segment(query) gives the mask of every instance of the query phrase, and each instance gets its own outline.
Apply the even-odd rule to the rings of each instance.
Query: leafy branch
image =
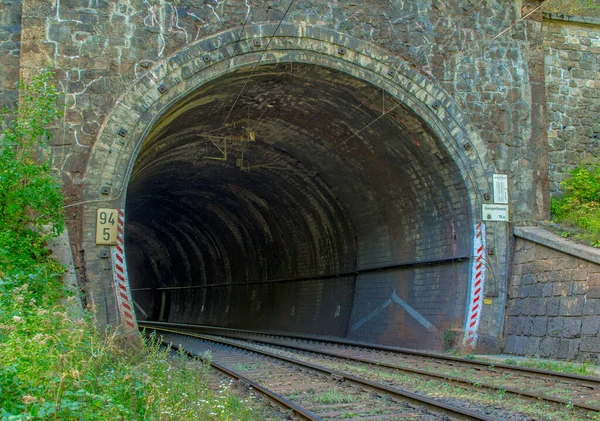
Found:
[[[16,109],[1,111],[0,120],[6,121],[0,133],[0,266],[17,266],[46,253],[43,246],[45,241],[59,234],[65,228],[62,208],[63,200],[59,179],[52,173],[48,142],[52,138],[49,126],[61,116],[58,104],[60,94],[53,82],[53,73],[49,70],[44,70],[27,83],[21,81],[19,85],[20,99]]]

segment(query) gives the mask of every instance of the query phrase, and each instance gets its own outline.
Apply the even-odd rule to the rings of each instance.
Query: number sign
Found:
[[[96,245],[117,245],[117,231],[118,209],[98,209],[97,214]]]

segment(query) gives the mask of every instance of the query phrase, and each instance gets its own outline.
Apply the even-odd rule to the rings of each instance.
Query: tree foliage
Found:
[[[570,177],[561,183],[564,190],[565,194],[562,198],[553,200],[551,206],[552,215],[555,220],[578,228],[583,231],[575,235],[583,240],[590,242],[596,247],[600,247],[600,166],[587,168],[581,167],[573,170]]]
[[[542,11],[553,13],[560,13],[570,15],[600,17],[600,3],[596,0],[546,0],[542,7]]]
[[[63,200],[59,179],[52,173],[48,142],[52,136],[48,128],[60,115],[58,104],[59,92],[52,82],[53,76],[52,71],[46,70],[35,77],[28,83],[23,82],[19,83],[20,99],[17,109],[2,111],[2,118],[5,122],[0,135],[0,267],[9,270],[32,264],[41,256],[47,253],[44,248],[45,241],[59,234],[64,229]]]

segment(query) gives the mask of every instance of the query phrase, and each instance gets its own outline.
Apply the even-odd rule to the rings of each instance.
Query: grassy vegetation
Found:
[[[264,420],[259,407],[230,393],[229,384],[224,384],[215,394],[207,389],[207,366],[198,362],[191,364],[182,356],[175,359],[168,350],[161,349],[156,338],[150,337],[142,347],[141,338],[125,339],[111,331],[96,331],[91,314],[73,318],[68,315],[69,302],[77,299],[66,291],[62,283],[63,267],[51,259],[44,246],[47,240],[59,234],[64,227],[60,182],[52,175],[47,143],[50,137],[47,127],[58,118],[58,92],[51,82],[52,74],[46,71],[29,83],[20,85],[22,98],[18,110],[7,111],[1,117],[6,122],[0,134],[0,421],[32,420],[233,420]]]
[[[551,213],[554,220],[564,225],[575,228],[575,230],[566,232],[565,236],[571,235],[576,238],[586,242],[595,247],[600,247],[600,166],[586,168],[582,167],[573,170],[570,177],[561,183],[565,193],[563,197],[559,199],[553,199],[551,205]]]
[[[589,363],[585,363],[577,364],[569,362],[567,363],[551,361],[535,360],[517,360],[508,358],[504,362],[505,364],[538,369],[558,372],[592,376],[596,376],[596,372],[592,368],[594,367]]]
[[[377,371],[366,365],[361,366],[342,363],[320,362],[318,363],[342,371],[365,377],[371,380],[379,381],[436,399],[452,400],[457,399],[489,409],[494,409],[489,415],[494,416],[500,419],[536,419],[552,421],[561,421],[568,420],[572,421],[585,420],[600,421],[600,414],[588,413],[578,410],[571,405],[559,406],[540,401],[517,397],[509,394],[504,390],[490,390],[482,388],[478,389],[464,388],[458,385],[438,380],[424,380],[418,376],[410,375],[400,372],[391,372]]]
[[[350,394],[348,394],[336,389],[332,389],[316,396],[315,399],[318,403],[328,404],[351,403],[356,401],[356,397]]]
[[[495,416],[501,419],[528,418],[552,421],[577,420],[587,420],[600,421],[600,414],[592,413],[586,413],[570,405],[562,406],[540,401],[517,397],[508,393],[504,390],[491,390],[483,388],[470,388],[439,380],[424,380],[420,375],[407,374],[400,371],[374,370],[372,366],[365,364],[358,364],[342,362],[336,362],[326,359],[320,359],[316,361],[314,356],[303,355],[287,351],[278,351],[279,354],[321,365],[343,372],[353,374],[371,380],[378,381],[413,392],[426,395],[430,397],[449,401],[458,400],[493,410],[489,415]],[[561,392],[568,393],[568,387]]]

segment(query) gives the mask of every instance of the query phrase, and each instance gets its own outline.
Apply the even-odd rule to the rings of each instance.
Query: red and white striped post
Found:
[[[124,213],[123,209],[118,209],[117,234],[117,244],[111,247],[112,257],[112,261],[114,265],[114,287],[122,326],[125,331],[138,331],[137,322],[134,313],[127,272],[124,249]]]
[[[469,305],[465,328],[465,341],[467,347],[475,347],[477,340],[477,332],[479,325],[481,314],[484,287],[485,271],[484,259],[485,241],[485,226],[482,222],[475,226],[474,253],[470,291],[470,296]]]

